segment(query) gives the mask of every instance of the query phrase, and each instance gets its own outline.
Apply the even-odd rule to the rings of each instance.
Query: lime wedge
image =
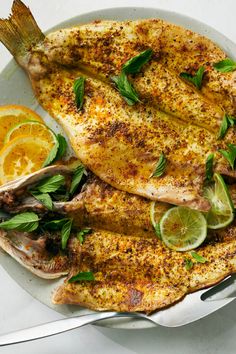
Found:
[[[200,246],[205,239],[207,235],[207,225],[206,220],[202,213],[196,210],[191,209],[186,207],[179,206],[170,209],[165,213],[160,222],[160,228],[162,240],[166,245],[168,247],[176,251],[186,251],[194,249]]]
[[[210,211],[206,214],[206,218],[208,226],[208,228],[213,229],[217,229],[222,228],[228,225],[233,221],[234,217],[234,207],[228,188],[223,179],[221,175],[216,172],[213,177],[215,182],[215,184],[204,189],[204,193],[205,197],[210,201],[211,207]]]

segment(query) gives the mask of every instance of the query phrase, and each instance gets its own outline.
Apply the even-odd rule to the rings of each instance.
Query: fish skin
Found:
[[[46,241],[47,237],[45,235],[37,239],[33,239],[31,234],[21,232],[13,231],[8,231],[0,230],[0,247],[13,258],[25,268],[34,274],[41,278],[48,279],[55,279],[67,274],[70,270],[71,266],[71,261],[67,255],[57,254],[52,254],[46,250]]]
[[[235,238],[235,223],[221,233],[215,232],[215,240],[213,235],[211,241],[195,251],[208,260],[205,264],[196,263],[189,252],[176,252],[167,248],[156,238],[147,238],[128,236],[100,230],[94,230],[92,234],[87,235],[81,251],[80,262],[72,271],[67,279],[55,292],[52,299],[54,304],[73,304],[85,306],[94,310],[137,311],[144,311],[149,313],[173,304],[181,299],[187,294],[215,284],[236,271],[235,252],[236,243]],[[68,279],[73,275],[84,271],[92,271],[95,277],[95,281],[86,282],[68,283]],[[191,259],[195,265],[189,270],[185,269],[185,258]]]

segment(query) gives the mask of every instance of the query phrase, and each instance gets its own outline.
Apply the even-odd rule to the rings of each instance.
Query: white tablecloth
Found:
[[[236,301],[218,312],[202,320],[188,326],[174,329],[161,328],[134,331],[107,329],[89,326],[57,336],[29,343],[0,348],[0,354],[55,354],[75,353],[88,354],[122,353],[127,354],[136,353],[149,354],[157,353],[166,354],[200,354],[227,354],[236,353]],[[222,1],[216,0],[142,0],[85,0],[24,0],[29,5],[35,15],[40,27],[45,30],[70,17],[94,10],[120,6],[136,6],[155,7],[175,11],[198,19],[212,26],[227,36],[232,40],[236,41],[236,29],[235,22],[236,0],[226,0]],[[60,318],[61,316],[35,300],[17,285],[0,266],[0,333],[10,331]],[[12,0],[1,0],[0,5],[0,18],[8,16]],[[0,71],[11,57],[4,47],[0,45]]]

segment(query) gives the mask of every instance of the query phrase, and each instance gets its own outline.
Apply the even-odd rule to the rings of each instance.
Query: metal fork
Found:
[[[154,326],[158,325],[168,327],[178,327],[193,322],[210,314],[234,300],[236,293],[236,276],[232,275],[225,279],[221,283],[206,290],[202,290],[188,295],[180,302],[166,309],[161,310],[149,316],[141,313],[128,312],[99,312],[73,317],[66,318],[25,329],[6,334],[0,336],[0,346],[4,346],[38,339],[55,335],[87,325],[111,318],[130,318],[134,320],[145,320],[151,322]]]

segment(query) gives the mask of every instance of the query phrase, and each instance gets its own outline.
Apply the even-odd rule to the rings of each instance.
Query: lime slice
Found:
[[[233,221],[234,217],[234,207],[228,188],[223,179],[221,175],[216,172],[213,177],[214,178],[215,184],[204,189],[204,193],[205,197],[210,201],[211,207],[210,211],[206,214],[206,218],[208,226],[208,228],[213,229],[217,229],[222,228],[228,225]]]
[[[202,213],[196,210],[191,209],[186,207],[179,206],[170,209],[165,213],[160,222],[160,227],[161,235],[162,239],[166,246],[176,251],[186,251],[194,249],[200,246],[205,239],[207,235],[207,225],[206,220]]]

